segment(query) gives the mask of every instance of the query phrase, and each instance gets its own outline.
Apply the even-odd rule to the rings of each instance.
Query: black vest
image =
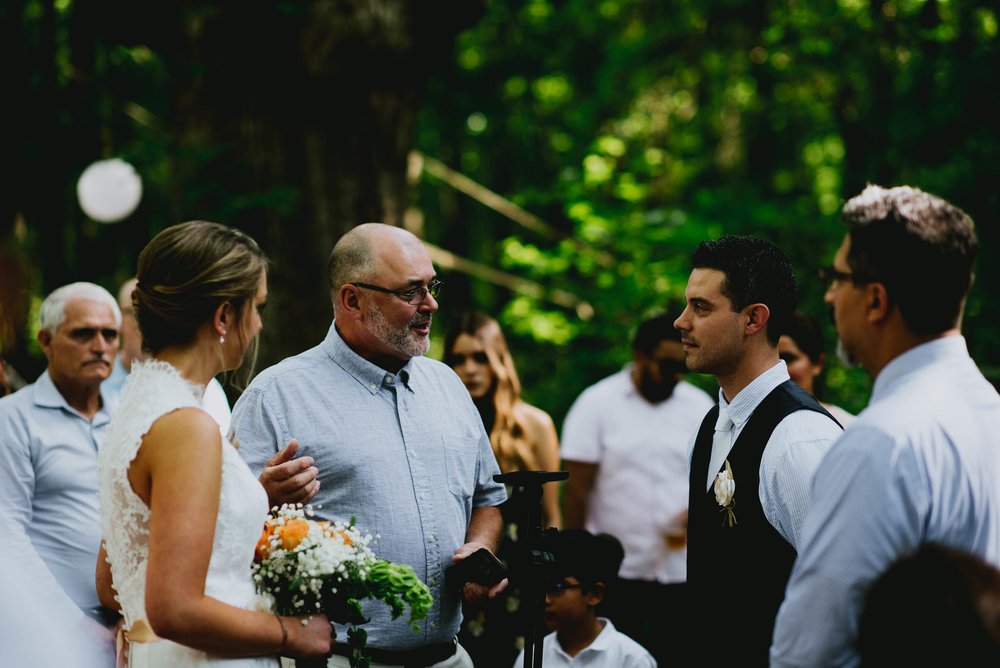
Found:
[[[799,410],[810,410],[824,414],[836,421],[813,397],[789,380],[775,388],[756,408],[741,432],[728,457],[736,485],[734,497],[735,526],[730,527],[712,489],[705,490],[719,408],[715,406],[706,416],[699,430],[693,451],[690,476],[687,574],[694,616],[694,656],[706,651],[734,666],[767,666],[774,623],[796,555],[795,550],[766,519],[759,498],[759,471],[763,451],[775,427],[788,415]]]

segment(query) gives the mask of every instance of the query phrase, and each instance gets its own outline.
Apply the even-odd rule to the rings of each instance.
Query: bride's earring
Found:
[[[225,333],[221,334],[219,340],[220,345],[223,345],[225,341]]]

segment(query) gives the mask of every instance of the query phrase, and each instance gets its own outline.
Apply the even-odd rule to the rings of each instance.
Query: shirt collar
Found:
[[[603,622],[604,626],[601,631],[591,644],[584,648],[580,653],[595,651],[606,651],[611,648],[612,638],[615,628],[609,619],[602,617],[598,617],[598,621]],[[555,642],[555,649],[568,660],[572,663],[573,657],[569,656],[562,647],[556,635]]]
[[[720,409],[726,409],[735,426],[739,428],[748,420],[756,408],[770,392],[783,383],[790,379],[785,361],[780,359],[777,363],[755,379],[735,396],[731,402],[727,402],[721,387],[719,391],[719,403]]]
[[[42,407],[62,409],[80,417],[86,419],[81,413],[68,404],[65,398],[57,388],[52,380],[47,368],[34,383],[35,391],[35,404]],[[90,422],[95,427],[100,426],[110,421],[110,416],[112,412],[114,402],[110,399],[110,394],[106,393],[103,384],[100,390],[101,400],[101,407]]]
[[[630,396],[641,396],[636,385],[633,377],[634,363],[630,362],[623,366],[621,371],[625,376],[627,380],[627,388],[626,393]]]
[[[598,620],[604,623],[604,627],[595,639],[586,650],[605,651],[611,648],[612,641],[612,637],[615,631],[615,628],[610,620],[599,616]]]
[[[937,338],[910,349],[891,360],[881,371],[875,379],[872,390],[871,403],[886,393],[905,376],[923,367],[942,361],[952,362],[957,358],[969,358],[966,340],[960,335]]]
[[[400,380],[405,387],[412,390],[410,386],[411,373],[409,368],[412,363],[412,359],[405,364],[396,375],[359,356],[343,339],[337,330],[334,320],[330,326],[327,336],[321,346],[330,358],[373,395],[377,393],[382,385],[393,387]]]

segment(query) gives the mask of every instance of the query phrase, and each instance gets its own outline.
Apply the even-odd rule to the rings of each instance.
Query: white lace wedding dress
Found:
[[[181,407],[200,407],[203,388],[186,381],[172,365],[158,360],[135,363],[123,389],[121,400],[99,454],[100,498],[101,523],[118,599],[121,604],[126,628],[141,627],[146,619],[145,596],[150,510],[132,489],[127,475],[129,466],[139,450],[141,439],[157,418]],[[205,594],[229,604],[246,609],[253,608],[255,592],[250,569],[256,544],[268,511],[266,493],[233,446],[224,438],[220,498],[211,557],[206,579]],[[134,668],[184,668],[189,667],[276,668],[278,661],[275,656],[239,659],[215,656],[162,639],[149,642],[132,642],[129,651],[129,665]]]

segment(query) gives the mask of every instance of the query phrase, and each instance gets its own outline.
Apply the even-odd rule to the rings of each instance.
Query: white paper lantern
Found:
[[[77,185],[77,192],[80,205],[83,211],[93,220],[104,223],[118,222],[130,215],[137,207],[142,197],[142,181],[135,169],[129,163],[117,158],[94,162],[86,168],[79,178]]]

